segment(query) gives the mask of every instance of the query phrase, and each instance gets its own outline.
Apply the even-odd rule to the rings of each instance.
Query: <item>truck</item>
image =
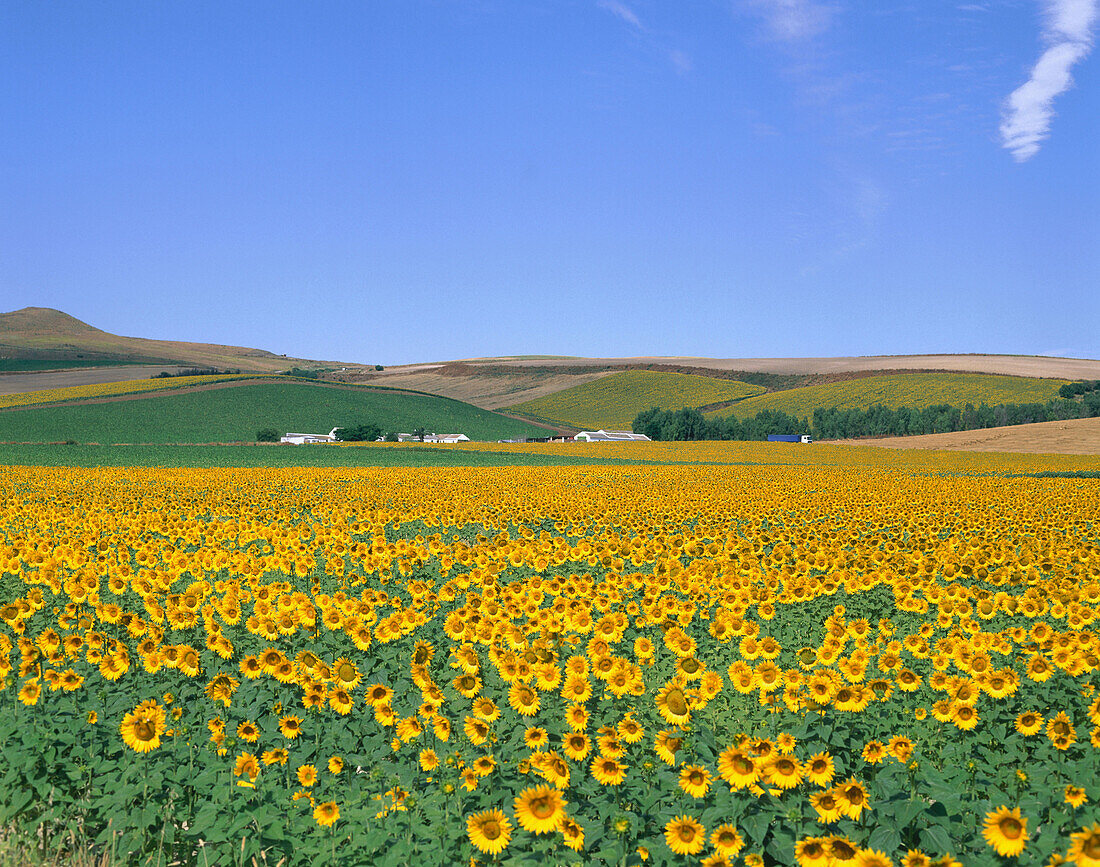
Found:
[[[800,435],[772,434],[767,437],[768,442],[808,443],[813,443],[811,435],[807,434]]]

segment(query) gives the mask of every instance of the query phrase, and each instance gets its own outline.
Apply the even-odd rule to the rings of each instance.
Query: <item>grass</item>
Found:
[[[890,408],[909,407],[921,408],[941,404],[963,407],[967,404],[1043,403],[1058,396],[1058,388],[1066,381],[995,375],[956,373],[919,373],[875,376],[781,391],[750,397],[729,407],[714,411],[708,415],[751,417],[764,410],[781,411],[797,417],[811,417],[815,409],[844,408],[866,409],[877,403]]]
[[[92,367],[117,366],[127,363],[118,359],[45,359],[23,358],[0,358],[0,372],[29,372],[51,370]]]
[[[158,394],[138,399],[91,404],[44,407],[0,412],[0,441],[29,442],[74,441],[104,443],[196,443],[253,441],[259,429],[271,427],[283,433],[291,431],[327,433],[332,427],[374,422],[385,430],[409,432],[420,426],[431,432],[459,432],[477,441],[543,435],[545,430],[456,400],[429,395],[377,391],[273,380],[225,388]]]
[[[0,444],[0,466],[157,467],[436,467],[548,466],[658,464],[667,461],[606,457],[591,452],[587,455],[565,454],[551,452],[476,450],[456,449],[450,446],[370,444],[365,446],[161,445],[88,445]]]
[[[693,408],[726,401],[739,400],[763,391],[762,387],[734,380],[727,380],[687,374],[652,371],[624,371],[519,404],[509,409],[531,416],[579,428],[629,429],[637,414],[653,407],[675,410],[687,407]]]

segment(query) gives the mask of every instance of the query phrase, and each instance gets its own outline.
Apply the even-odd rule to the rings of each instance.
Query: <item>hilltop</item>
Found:
[[[222,369],[233,368],[251,372],[277,372],[304,361],[260,349],[216,344],[162,340],[114,335],[53,308],[28,307],[0,315],[0,358],[72,363],[79,367],[89,363],[117,365],[171,365]]]

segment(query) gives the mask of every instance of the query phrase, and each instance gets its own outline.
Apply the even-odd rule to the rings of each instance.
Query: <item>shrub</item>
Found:
[[[270,427],[266,427],[259,430],[256,437],[258,442],[278,442],[280,438],[279,432],[275,429]]]

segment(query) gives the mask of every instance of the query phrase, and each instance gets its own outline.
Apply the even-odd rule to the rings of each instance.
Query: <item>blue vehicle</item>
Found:
[[[767,442],[809,443],[813,443],[812,438],[809,434],[799,435],[774,434],[768,435]]]

